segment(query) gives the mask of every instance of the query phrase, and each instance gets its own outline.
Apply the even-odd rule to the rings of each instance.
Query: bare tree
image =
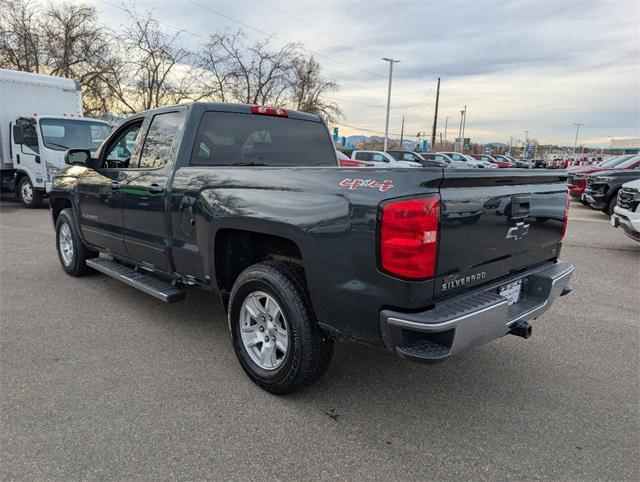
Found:
[[[116,54],[113,47],[114,34],[98,24],[96,11],[94,7],[71,3],[62,4],[50,4],[45,13],[42,23],[41,29],[44,40],[44,50],[46,58],[47,71],[51,74],[80,80],[83,88],[83,107],[86,115],[107,114],[113,106],[113,95],[104,80],[119,67],[121,60]]]
[[[41,72],[42,64],[41,60],[42,54],[42,46],[38,18],[41,13],[39,5],[29,0],[6,0],[0,3],[0,67],[31,72]]]
[[[335,81],[324,79],[321,74],[321,66],[312,56],[308,58],[300,61],[295,68],[295,76],[292,88],[292,101],[295,109],[298,110],[318,115],[324,118],[326,122],[334,122],[342,114],[336,102],[326,100],[326,94],[337,91],[338,87]]]
[[[87,115],[106,114],[109,110],[112,97],[106,85],[101,79],[106,72],[113,69],[118,60],[113,54],[110,41],[111,35],[106,29],[98,25],[95,8],[71,3],[51,4],[43,10],[40,5],[29,0],[11,0],[0,5],[0,66],[11,69],[73,78],[81,81],[83,90],[83,107]]]
[[[225,101],[233,101],[254,104],[265,104],[284,107],[293,82],[296,62],[297,63],[299,44],[289,43],[278,49],[271,49],[271,39],[249,45],[246,44],[246,36],[241,30],[233,35],[217,34],[212,36],[210,41],[199,54],[199,65],[204,74],[215,81],[215,86],[209,93]]]
[[[192,72],[193,68],[190,63],[193,54],[179,44],[179,34],[171,35],[164,33],[150,12],[141,17],[134,11],[129,10],[130,23],[120,35],[120,55],[123,61],[106,81],[117,100],[115,110],[127,114],[155,108],[188,100],[196,100],[202,97],[195,90],[196,81]]]

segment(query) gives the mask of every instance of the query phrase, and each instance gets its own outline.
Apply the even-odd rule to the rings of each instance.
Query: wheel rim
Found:
[[[264,370],[274,370],[280,367],[286,358],[288,350],[289,340],[288,324],[282,310],[276,300],[268,294],[257,290],[246,297],[241,307],[239,320],[241,337],[244,347],[254,363]]]
[[[60,228],[59,237],[59,249],[63,262],[65,266],[69,266],[73,259],[74,252],[73,241],[70,228],[67,223],[63,223]]]
[[[28,182],[23,182],[21,188],[21,194],[22,198],[25,203],[31,203],[33,199],[33,189],[30,183]]]

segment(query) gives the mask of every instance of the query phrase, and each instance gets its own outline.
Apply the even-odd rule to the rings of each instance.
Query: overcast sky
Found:
[[[315,53],[327,76],[340,83],[340,91],[333,95],[345,113],[342,123],[369,131],[340,126],[340,134],[382,134],[384,126],[388,65],[380,57],[394,57],[402,61],[394,67],[390,131],[399,134],[402,115],[406,117],[405,133],[412,137],[419,131],[431,132],[437,76],[442,78],[438,132],[444,131],[445,117],[450,116],[447,137],[451,140],[458,131],[461,107],[468,105],[466,133],[474,141],[509,141],[509,137],[524,138],[524,130],[541,143],[573,144],[576,122],[582,123],[579,144],[608,143],[610,138],[640,137],[640,1],[576,1],[562,0],[522,1],[432,1],[342,0],[338,1],[280,0],[153,0],[136,0],[137,11],[154,10],[157,20],[205,37],[214,32],[242,29],[253,39],[264,39],[266,31],[283,39],[302,42],[309,53]],[[91,0],[107,23],[114,28],[124,22],[124,12],[98,0]],[[186,32],[181,36],[187,45],[202,41]],[[118,6],[118,0],[104,0]]]

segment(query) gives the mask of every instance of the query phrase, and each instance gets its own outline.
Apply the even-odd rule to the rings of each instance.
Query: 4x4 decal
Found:
[[[381,192],[385,192],[390,190],[394,187],[391,180],[386,180],[382,181],[370,179],[356,179],[346,178],[339,182],[339,185],[343,187],[347,187],[351,190],[356,190],[361,187],[377,189]]]

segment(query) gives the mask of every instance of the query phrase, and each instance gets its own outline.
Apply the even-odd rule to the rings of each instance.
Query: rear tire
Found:
[[[316,381],[327,369],[333,353],[334,339],[321,330],[315,318],[301,268],[293,263],[271,261],[250,266],[238,276],[231,291],[228,314],[234,350],[242,367],[251,380],[263,389],[274,394],[283,395],[302,388]]]
[[[607,206],[604,211],[610,216],[613,214],[615,206],[616,206],[617,202],[617,191],[614,195],[610,200],[607,205]]]
[[[78,229],[71,208],[66,208],[60,212],[56,221],[56,246],[60,262],[64,271],[73,276],[77,277],[84,276],[92,270],[85,264],[87,259],[96,257],[100,254],[89,249],[82,243]]]
[[[23,176],[20,180],[18,184],[18,188],[17,193],[20,200],[25,207],[33,209],[40,207],[42,203],[43,195],[42,191],[34,188],[32,182],[28,176]]]

